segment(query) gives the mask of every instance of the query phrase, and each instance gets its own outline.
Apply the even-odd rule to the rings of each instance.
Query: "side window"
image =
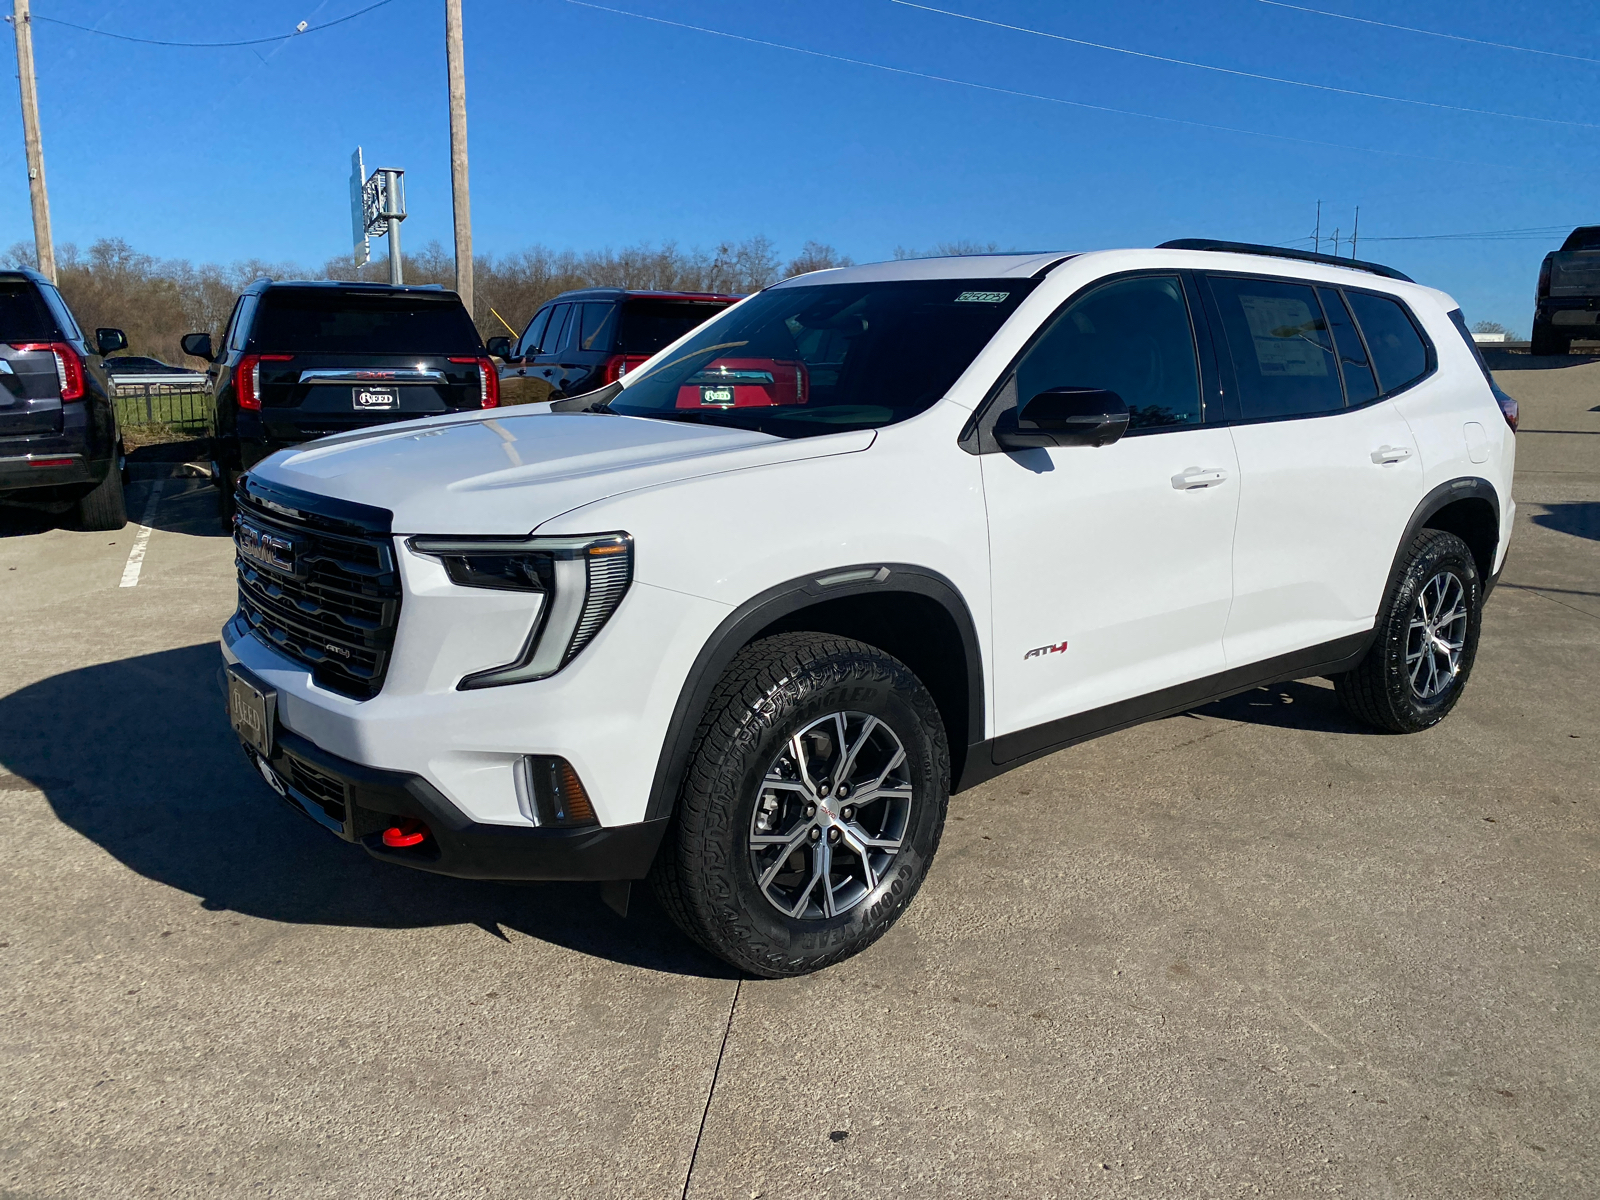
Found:
[[[515,353],[520,358],[536,352],[543,334],[551,316],[552,308],[547,306],[539,311],[525,330]]]
[[[1375,378],[1364,347],[1343,300],[1337,290],[1319,287],[1317,292],[1332,333],[1344,381],[1348,403],[1352,406],[1362,405],[1376,399],[1379,394]]]
[[[1253,420],[1315,415],[1343,410],[1345,402],[1329,328],[1314,290],[1310,286],[1249,277],[1210,277],[1212,292],[1221,313],[1242,419]]]
[[[616,305],[608,302],[600,303],[586,303],[581,306],[582,314],[580,349],[587,351],[605,351],[609,349],[615,329]]]
[[[566,328],[573,305],[568,303],[555,306],[540,345],[540,353],[547,354],[557,352],[565,343]]]
[[[40,288],[43,297],[63,332],[71,340],[82,341],[83,337],[72,315],[59,291],[53,286],[46,284]]]
[[[1348,292],[1348,297],[1371,353],[1383,393],[1388,394],[1409,385],[1428,372],[1429,350],[1405,309],[1395,300],[1367,293]]]
[[[234,322],[228,345],[229,350],[242,351],[248,339],[250,325],[258,303],[258,297],[254,295],[244,295],[241,299],[235,313]]]
[[[1090,291],[1057,316],[1019,362],[1016,372],[1018,402],[1023,403],[1044,390],[1060,387],[1102,387],[1118,394],[1130,408],[1130,431],[1195,426],[1201,422],[1202,412],[1195,343],[1181,281],[1177,277],[1153,276],[1117,280]]]

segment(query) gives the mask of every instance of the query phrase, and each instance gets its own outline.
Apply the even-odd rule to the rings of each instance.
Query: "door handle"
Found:
[[[1414,452],[1408,447],[1402,447],[1391,446],[1386,444],[1373,451],[1371,455],[1372,462],[1379,465],[1387,465],[1402,462],[1410,458]]]
[[[1225,470],[1217,468],[1209,469],[1190,466],[1171,478],[1171,485],[1178,490],[1190,490],[1215,486],[1227,481],[1228,474]]]

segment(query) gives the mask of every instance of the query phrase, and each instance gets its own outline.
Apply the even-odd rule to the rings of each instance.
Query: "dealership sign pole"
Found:
[[[364,164],[359,146],[352,157],[351,196],[355,260],[358,267],[370,260],[370,237],[387,234],[389,241],[389,275],[391,285],[400,285],[403,281],[400,241],[400,222],[406,218],[403,170],[392,168],[376,168],[369,177],[363,179]]]

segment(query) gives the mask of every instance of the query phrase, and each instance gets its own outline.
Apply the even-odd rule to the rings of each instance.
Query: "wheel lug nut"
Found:
[[[836,826],[828,830],[827,838],[830,843],[837,843],[840,839],[840,832]]]
[[[850,791],[848,783],[841,783],[836,790],[836,796],[841,799],[846,798]]]
[[[817,810],[815,805],[808,804],[805,809],[805,815],[807,818],[811,818],[815,816]]]
[[[841,818],[847,821],[853,819],[855,811],[853,806],[845,805],[841,811]]]
[[[825,797],[829,794],[830,789],[828,783],[824,782],[818,786],[818,794]]]
[[[821,839],[821,828],[813,826],[810,831],[810,840],[815,842]]]

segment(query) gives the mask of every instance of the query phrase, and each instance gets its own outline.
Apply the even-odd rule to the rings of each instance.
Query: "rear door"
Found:
[[[0,437],[27,437],[61,432],[62,425],[61,381],[56,354],[47,347],[63,340],[63,331],[33,282],[24,277],[0,278]]]
[[[257,367],[262,417],[269,436],[292,441],[384,422],[479,407],[481,391],[479,358],[485,356],[477,332],[457,297],[439,292],[285,287],[264,292],[248,333],[247,353],[260,358]]]
[[[1372,628],[1401,535],[1422,494],[1422,463],[1410,427],[1379,387],[1370,356],[1340,289],[1283,279],[1219,275],[1207,277],[1219,338],[1241,483],[1233,559],[1233,601],[1224,638],[1229,667],[1253,664],[1363,634]]]

